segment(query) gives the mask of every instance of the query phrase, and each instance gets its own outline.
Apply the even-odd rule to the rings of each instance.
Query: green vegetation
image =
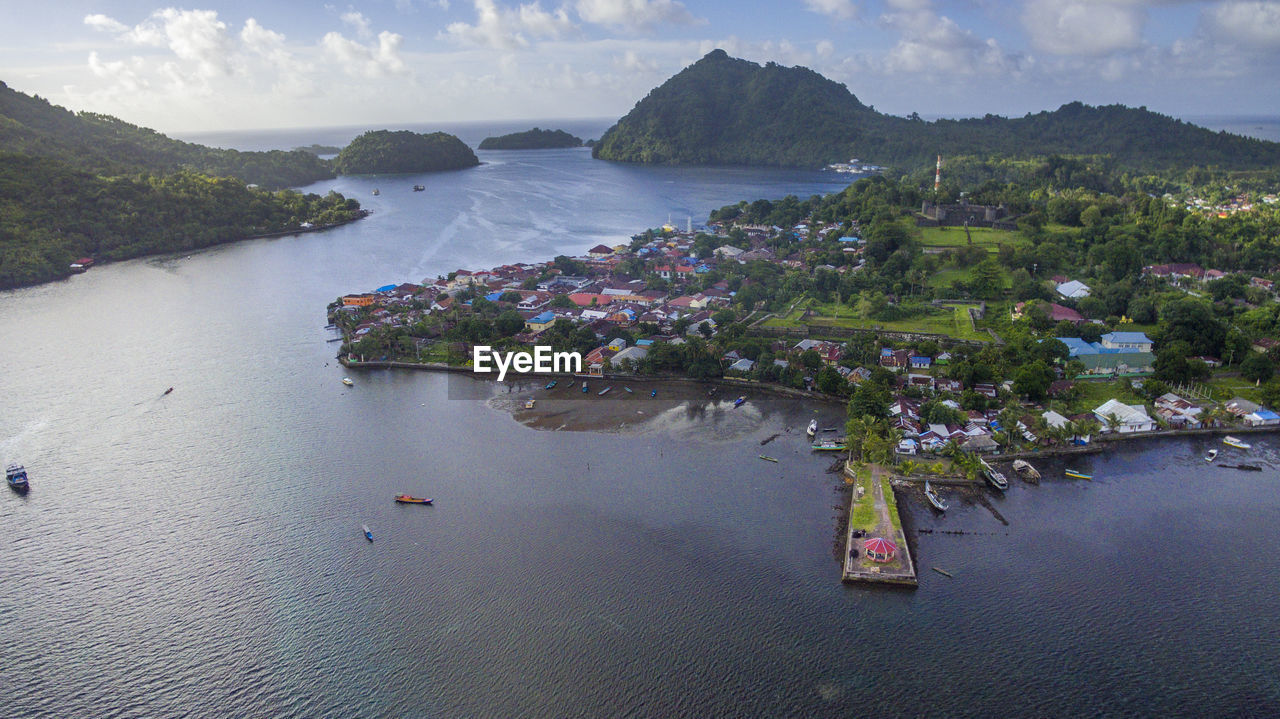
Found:
[[[926,227],[920,229],[920,243],[926,247],[945,248],[961,248],[970,244],[964,227]],[[972,240],[972,245],[986,248],[989,252],[997,252],[1001,246],[1014,246],[1026,244],[1026,239],[1013,231],[978,227],[968,229]]]
[[[308,152],[241,152],[209,148],[178,141],[108,116],[72,112],[14,91],[0,83],[0,289],[42,282],[68,276],[71,263],[84,256],[102,261],[195,249],[252,236],[345,222],[363,215],[357,202],[332,193],[324,197],[288,191],[271,192],[246,183],[275,187],[309,183],[334,174],[328,165]]]
[[[294,150],[305,152],[316,155],[336,155],[341,151],[341,147],[324,145],[316,143],[306,146],[295,147]]]
[[[850,524],[852,528],[867,531],[873,531],[878,525],[879,518],[875,509],[874,496],[872,489],[872,481],[869,469],[864,472],[860,471],[854,490],[855,497],[850,516]],[[856,498],[857,486],[863,489],[863,497]]]
[[[773,317],[761,324],[765,327],[784,327],[825,326],[869,330],[938,334],[966,340],[989,341],[991,336],[982,332],[975,332],[968,318],[967,307],[958,305],[945,305],[938,307],[927,305],[918,305],[908,310],[910,316],[899,319],[882,320],[863,315],[860,307],[843,304],[821,303],[811,298],[802,301],[786,315]],[[811,311],[812,315],[805,317],[806,311]]]
[[[487,137],[479,145],[480,150],[516,150],[570,148],[583,146],[582,140],[562,130],[543,130],[536,127],[530,130],[494,137]]]
[[[989,115],[978,119],[923,121],[916,115],[906,118],[885,115],[862,103],[844,87],[804,67],[786,68],[771,62],[762,67],[715,50],[653,90],[601,137],[592,154],[600,159],[659,164],[723,164],[818,166],[855,157],[904,168],[932,167],[935,155],[975,155],[1021,159],[1055,154],[1104,156],[1117,168],[1147,170],[1185,168],[1188,159],[1224,170],[1273,170],[1280,162],[1280,144],[1211,131],[1141,108],[1114,106],[1093,107],[1074,102],[1053,110],[1011,119]]]
[[[48,158],[67,168],[108,176],[174,172],[185,169],[208,175],[232,177],[269,188],[303,185],[334,176],[333,169],[314,154],[302,151],[239,152],[235,150],[211,148],[172,139],[152,130],[136,126],[110,116],[86,112],[76,113],[14,90],[0,81],[0,152]]]
[[[455,136],[441,132],[422,134],[406,131],[379,130],[366,132],[352,141],[334,160],[334,167],[342,174],[410,173],[458,169],[479,165],[479,161],[474,152]]]

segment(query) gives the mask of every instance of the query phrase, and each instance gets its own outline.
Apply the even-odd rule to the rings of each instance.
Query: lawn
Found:
[[[1260,390],[1251,382],[1238,376],[1211,378],[1208,384],[1212,387],[1213,399],[1220,401],[1225,401],[1238,396],[1256,402],[1260,402]]]
[[[1070,404],[1064,414],[1071,415],[1091,412],[1108,400],[1114,398],[1126,404],[1135,405],[1144,404],[1144,400],[1121,382],[1114,381],[1077,381],[1075,386],[1079,393],[1079,397]]]
[[[871,487],[870,473],[868,469],[865,477],[860,470],[857,485],[863,488],[864,493],[861,499],[856,499],[856,489],[853,508],[850,517],[850,525],[855,529],[861,529],[872,532],[878,524],[878,517],[875,509],[873,493]]]
[[[953,282],[959,280],[968,282],[971,278],[971,268],[948,267],[933,274],[929,279],[927,284],[931,287],[942,288],[950,287]],[[1006,289],[1011,288],[1012,282],[1010,274],[1002,271],[1002,286]]]
[[[886,321],[857,317],[855,308],[846,305],[822,304],[814,302],[811,306],[816,314],[809,319],[809,323],[818,326],[832,326],[871,330],[881,330],[899,332],[920,332],[945,335],[959,339],[979,341],[990,341],[990,336],[981,332],[975,332],[968,319],[966,306],[947,306],[925,315],[904,320]]]
[[[969,243],[963,227],[929,227],[920,229],[920,241],[922,245],[929,247],[957,248],[965,246]],[[1025,244],[1026,240],[1016,232],[1005,230],[997,230],[989,228],[970,228],[973,245],[987,247],[991,252],[996,252],[1001,244],[1014,245]]]

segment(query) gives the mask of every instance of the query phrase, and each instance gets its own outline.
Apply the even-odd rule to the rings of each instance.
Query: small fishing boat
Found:
[[[932,570],[938,573],[950,578],[954,578],[954,576],[949,572],[945,570],[938,567],[931,567]]]
[[[1024,480],[1031,482],[1038,482],[1041,478],[1041,474],[1028,462],[1022,459],[1018,459],[1013,462],[1012,467]]]
[[[371,542],[373,541],[373,537],[372,533],[370,529],[367,525],[362,525],[362,530],[364,535],[367,540]]]
[[[1006,477],[1001,473],[993,469],[989,468],[983,473],[986,480],[995,488],[1002,491],[1007,490],[1009,485]]]
[[[588,392],[588,388],[586,383],[584,382],[582,386],[581,390],[584,394]]]
[[[778,463],[779,460],[773,457],[765,455],[759,455],[759,459],[776,463]]]
[[[354,382],[349,378],[342,378],[342,383],[347,386],[353,386]]]
[[[709,391],[708,389],[707,396],[709,397],[713,397],[716,393],[718,388],[713,387]]]
[[[816,419],[812,419],[809,423],[806,431],[808,436],[812,437],[817,433],[818,425]]]
[[[1236,469],[1246,471],[1262,471],[1262,467],[1258,465],[1248,464],[1238,464],[1234,466]]]
[[[1250,444],[1246,443],[1239,439],[1232,436],[1227,436],[1223,438],[1223,443],[1227,445],[1238,449],[1247,450],[1251,448]]]
[[[1212,463],[1217,457],[1219,453],[1218,449],[1214,448],[1209,450],[1204,458],[1206,462]]]
[[[633,390],[631,388],[624,386],[624,390],[629,394],[633,394]]]
[[[372,191],[372,196],[379,196],[380,194],[380,190],[376,188]]]
[[[536,400],[534,398],[530,398],[525,402],[524,407],[526,409],[534,409]]]
[[[557,384],[557,380],[552,380],[543,388],[546,390],[550,390],[554,388]]]
[[[418,184],[420,185],[414,185],[413,187],[413,191],[418,192],[424,191],[426,186]]]
[[[167,395],[173,392],[174,388],[170,386],[163,394],[163,395]]]
[[[655,390],[652,390],[650,396],[652,397],[650,398],[655,398],[657,394],[656,388]]]
[[[1064,472],[1065,476],[1070,478],[1092,480],[1092,475],[1071,469],[1066,469]]]
[[[428,505],[432,504],[433,499],[429,498],[414,497],[406,494],[402,494],[395,497],[395,501],[398,503],[419,504],[424,504]]]
[[[10,464],[6,470],[6,480],[10,488],[18,492],[25,492],[29,487],[29,483],[27,473],[24,467],[18,464]]]
[[[925,483],[924,493],[927,499],[933,507],[942,512],[946,511],[949,505],[943,501],[933,488],[927,479]]]
[[[607,393],[612,389],[611,386],[605,388],[599,392],[598,391],[598,396],[602,396]]]
[[[746,402],[747,398],[744,396],[740,396],[734,401],[733,406],[736,407],[740,406]]]
[[[846,438],[828,438],[812,444],[811,447],[813,451],[842,451],[847,449],[847,442]]]

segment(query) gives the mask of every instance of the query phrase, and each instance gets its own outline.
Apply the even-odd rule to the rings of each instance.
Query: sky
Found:
[[[1088,0],[775,0],[767,2],[732,0],[358,0],[351,2],[196,0],[182,8],[150,0],[23,2],[0,0],[0,82],[72,109],[106,113],[165,132],[558,118],[617,118],[666,79],[714,48],[754,61],[807,66],[847,86],[860,100],[884,112],[930,116],[1017,115],[1053,108],[1070,101],[1140,106],[1182,118],[1209,115],[1275,115],[1280,101],[1280,1]]]

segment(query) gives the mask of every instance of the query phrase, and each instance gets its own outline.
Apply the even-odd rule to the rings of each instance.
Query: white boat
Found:
[[[930,482],[927,479],[925,483],[924,493],[930,504],[940,511],[945,512],[948,508],[949,504],[945,503],[931,486]]]
[[[1246,443],[1239,439],[1232,436],[1227,436],[1223,438],[1223,443],[1229,446],[1239,449],[1247,450],[1251,448],[1250,444]]]
[[[818,428],[818,424],[816,419],[812,419],[809,423],[806,431],[809,436],[812,437],[816,434]]]
[[[1028,462],[1022,459],[1018,459],[1013,462],[1012,466],[1015,471],[1027,481],[1032,482],[1038,482],[1041,478],[1040,473]]]
[[[342,383],[347,386],[353,386],[354,382],[349,378],[342,378]]]
[[[1218,456],[1219,450],[1215,448],[1215,449],[1209,449],[1204,459],[1207,462],[1213,462],[1216,458]]]

